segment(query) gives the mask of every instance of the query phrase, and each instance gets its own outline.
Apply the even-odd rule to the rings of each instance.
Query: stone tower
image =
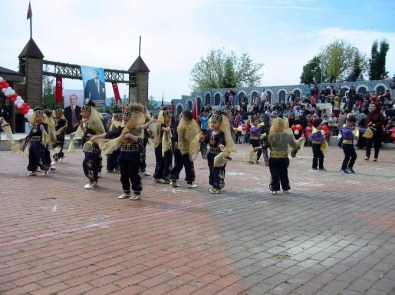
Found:
[[[25,96],[24,100],[29,103],[30,107],[33,108],[41,106],[42,96],[42,84],[43,64],[43,60],[44,56],[32,38],[31,38],[26,45],[18,57],[19,59],[19,72],[25,76]]]
[[[144,104],[142,105],[147,106],[148,100],[148,89],[149,73],[150,71],[145,63],[141,57],[142,56],[138,56],[138,57],[131,66],[128,71],[133,73],[129,75],[129,102],[139,103]]]

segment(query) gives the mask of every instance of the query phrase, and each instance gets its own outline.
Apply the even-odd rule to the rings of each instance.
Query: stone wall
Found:
[[[292,91],[296,96],[303,97],[306,95],[306,90],[307,86],[303,84],[296,85],[265,86],[255,87],[235,88],[231,89],[239,95],[242,94],[248,99],[248,103],[251,104],[254,96],[259,96],[259,98],[264,90],[268,93],[271,103],[274,104],[286,99],[288,93]],[[194,92],[188,96],[184,96],[180,99],[174,99],[173,101],[176,107],[176,113],[178,114],[186,109],[192,109],[197,100],[199,106],[204,105],[208,102],[214,107],[218,106],[219,102],[225,98],[225,93],[230,89],[226,88],[227,89],[204,89],[199,92]],[[373,81],[347,82],[337,83],[323,83],[317,85],[320,91],[324,88],[329,88],[332,84],[336,90],[341,89],[343,94],[353,86],[359,94],[368,92],[371,94],[375,94],[386,90],[390,90],[391,96],[393,99],[395,94],[393,90],[390,89],[390,84],[391,80],[375,80]]]

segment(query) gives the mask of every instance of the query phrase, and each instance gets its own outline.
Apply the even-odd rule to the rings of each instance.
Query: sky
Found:
[[[261,86],[290,85],[299,84],[303,66],[325,46],[336,40],[343,40],[356,47],[370,58],[372,42],[386,39],[390,46],[387,56],[386,68],[391,78],[395,73],[395,23],[392,19],[395,8],[395,1],[389,0],[203,0],[31,0],[33,32],[33,38],[43,54],[45,60],[111,69],[128,70],[139,54],[139,37],[141,36],[141,56],[150,70],[149,79],[149,95],[158,100],[180,99],[182,95],[191,95],[190,74],[193,67],[213,49],[222,49],[229,54],[233,51],[239,58],[244,52],[248,54],[254,62],[263,64]],[[29,0],[0,0],[2,11],[0,22],[1,49],[0,66],[18,71],[18,56],[30,38],[30,21],[26,20]],[[67,89],[82,89],[82,80],[63,79],[63,87]],[[128,95],[127,85],[119,84],[120,96]],[[113,96],[111,84],[106,82],[107,97]]]

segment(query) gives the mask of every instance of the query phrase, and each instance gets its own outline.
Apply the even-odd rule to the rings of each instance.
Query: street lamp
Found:
[[[323,82],[323,72],[322,63],[321,61],[319,62],[310,62],[311,64],[315,64],[319,66],[320,72],[320,84],[324,83]]]

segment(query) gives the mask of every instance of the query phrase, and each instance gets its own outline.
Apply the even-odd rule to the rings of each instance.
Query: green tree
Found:
[[[351,79],[356,79],[360,72],[366,70],[368,66],[368,61],[365,54],[361,52],[355,47],[345,41],[341,40],[336,40],[325,47],[321,49],[318,55],[321,61],[322,68],[323,72],[323,82],[337,82],[346,80]],[[351,76],[358,74],[355,78]]]
[[[243,53],[239,59],[233,51],[231,54],[226,54],[223,49],[216,49],[209,52],[206,57],[202,57],[200,61],[195,65],[191,71],[191,87],[195,92],[201,89],[214,88],[224,88],[247,87],[251,87],[259,85],[262,76],[259,72],[264,64],[254,63],[247,53]]]
[[[389,49],[389,43],[385,39],[380,42],[380,48],[379,50],[379,45],[377,40],[374,41],[372,45],[371,53],[371,57],[369,61],[370,66],[369,75],[370,80],[378,80],[382,79],[382,77],[387,75],[388,73],[386,70],[386,56]]]
[[[157,110],[161,107],[159,105],[153,96],[151,95],[148,100],[147,107],[148,110]]]
[[[55,80],[53,77],[47,76],[44,75],[42,81],[42,91],[43,95],[42,100],[42,105],[48,108],[52,109],[54,104],[55,104]],[[44,69],[45,72],[49,72],[49,68],[47,64]]]
[[[303,71],[300,78],[302,84],[313,84],[314,82],[321,83],[322,71],[321,62],[318,56],[314,56],[312,60],[308,61],[308,63],[307,64],[303,66]]]

